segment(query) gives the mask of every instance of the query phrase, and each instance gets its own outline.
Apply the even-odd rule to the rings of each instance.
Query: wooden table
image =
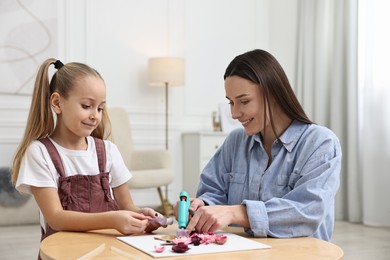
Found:
[[[156,259],[118,240],[116,237],[122,235],[114,230],[99,230],[89,232],[59,232],[54,234],[43,240],[40,246],[40,255],[42,259],[80,259]],[[329,242],[309,237],[304,237],[300,238],[279,239],[273,238],[249,238],[251,239],[273,247],[269,249],[253,250],[234,252],[197,255],[183,255],[172,257],[166,257],[160,259],[164,260],[171,259],[177,260],[184,259],[220,260],[233,259],[301,259],[340,259],[344,256],[341,248]],[[165,229],[160,228],[153,233],[155,234],[174,234],[177,226],[173,225]],[[228,228],[224,231],[248,237],[242,228]]]

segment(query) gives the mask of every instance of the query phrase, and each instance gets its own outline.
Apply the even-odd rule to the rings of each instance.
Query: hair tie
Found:
[[[54,62],[54,67],[58,70],[62,68],[64,65],[60,60],[56,60],[55,64]]]

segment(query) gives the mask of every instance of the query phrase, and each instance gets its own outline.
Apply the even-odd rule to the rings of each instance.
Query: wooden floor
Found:
[[[390,228],[383,228],[371,227],[345,222],[336,222],[335,230],[332,242],[340,246],[344,252],[344,260],[350,260],[381,260],[390,259]],[[0,227],[0,259],[5,260],[15,259],[19,260],[28,259],[37,259],[40,236],[40,227],[37,225],[28,225],[24,226],[20,226]]]

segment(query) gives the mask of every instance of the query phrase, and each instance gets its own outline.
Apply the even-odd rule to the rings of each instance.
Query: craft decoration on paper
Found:
[[[214,234],[213,232],[209,232],[201,234],[194,232],[187,236],[179,236],[175,237],[169,236],[155,237],[155,239],[164,241],[166,243],[159,246],[154,246],[155,252],[160,253],[165,250],[165,245],[170,246],[168,245],[172,245],[171,250],[177,253],[183,253],[190,249],[189,246],[191,244],[195,246],[203,245],[207,245],[213,243],[221,245],[225,244],[227,240],[227,236],[223,234]],[[180,233],[182,232],[178,232],[178,234]]]
[[[172,217],[167,218],[162,215],[159,213],[155,213],[155,218],[154,216],[151,220],[151,222],[155,222],[161,225],[161,226],[165,226],[172,225],[174,221],[174,218]]]
[[[249,250],[264,249],[272,248],[270,246],[230,233],[216,232],[218,233],[195,234],[197,241],[191,241],[194,239],[190,237],[177,237],[157,235],[129,236],[125,236],[117,237],[119,240],[134,247],[155,258],[164,257],[168,257],[188,255],[194,255],[212,253],[218,253]]]

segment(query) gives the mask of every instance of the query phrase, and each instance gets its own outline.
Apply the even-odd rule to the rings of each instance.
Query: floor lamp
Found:
[[[154,86],[163,86],[165,89],[165,149],[169,150],[168,134],[169,128],[168,114],[169,100],[169,87],[175,86],[179,86],[184,85],[184,59],[175,57],[157,57],[148,59],[148,67],[149,85]],[[165,190],[165,199],[164,201],[165,207],[170,207],[172,211],[172,205],[167,201],[168,195],[168,188],[166,185]],[[160,198],[162,198],[161,188],[157,188],[159,189]]]

